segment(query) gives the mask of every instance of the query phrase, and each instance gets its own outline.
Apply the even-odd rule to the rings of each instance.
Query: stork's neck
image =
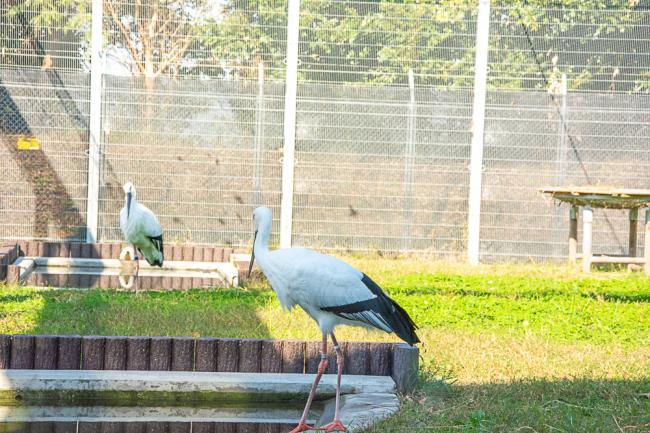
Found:
[[[269,248],[268,246],[271,228],[271,221],[262,221],[259,225],[257,229],[257,233],[254,246],[255,255],[262,270],[266,272],[269,266],[269,260],[268,262],[269,252]]]

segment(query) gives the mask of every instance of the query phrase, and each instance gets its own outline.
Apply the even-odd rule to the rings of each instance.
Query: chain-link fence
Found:
[[[443,256],[464,256],[466,249],[478,4],[461,0],[418,3],[379,1],[304,0],[300,4],[296,99],[286,99],[288,0],[188,0],[171,4],[154,0],[102,0],[101,62],[91,62],[91,0],[27,2],[9,1],[0,6],[0,238],[85,239],[90,201],[97,201],[96,229],[98,240],[120,240],[118,216],[123,200],[121,185],[129,179],[137,185],[138,197],[158,214],[169,241],[244,246],[250,241],[252,208],[262,203],[271,207],[279,224],[283,177],[286,104],[296,106],[292,234],[292,244],[334,249],[425,252]],[[483,165],[480,256],[485,260],[521,258],[555,259],[567,256],[568,211],[539,195],[537,187],[569,185],[605,185],[642,188],[650,184],[650,51],[650,11],[644,2],[556,2],[546,10],[524,2],[491,1]],[[595,244],[614,254],[627,249],[627,215],[620,211],[596,212]],[[88,189],[91,104],[100,104],[99,195]],[[91,69],[101,69],[101,100],[91,101]]]

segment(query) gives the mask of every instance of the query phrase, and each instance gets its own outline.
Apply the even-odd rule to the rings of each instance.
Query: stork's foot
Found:
[[[303,422],[300,422],[294,429],[289,432],[290,433],[297,433],[305,431],[314,430],[314,426],[311,426]]]
[[[347,430],[346,428],[339,419],[335,419],[334,421],[326,425],[320,427],[317,429],[330,433],[335,431],[342,432],[346,432]]]

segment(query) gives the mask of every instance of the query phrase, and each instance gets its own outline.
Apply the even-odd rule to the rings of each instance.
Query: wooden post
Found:
[[[578,208],[575,206],[571,206],[570,211],[570,218],[569,241],[569,260],[571,264],[575,265],[577,261],[578,230]]]
[[[638,223],[637,225],[638,215],[638,208],[633,208],[635,209],[630,209],[629,214],[630,225],[629,236],[629,244],[628,255],[631,257],[637,257],[637,229]]]
[[[645,265],[644,270],[645,268],[645,273],[650,275],[650,209],[646,209],[645,220],[645,234],[644,249]]]
[[[592,255],[592,235],[593,213],[591,206],[588,206],[583,208],[583,249],[582,253],[583,265],[583,272],[588,273],[590,272]]]
[[[393,347],[392,376],[396,384],[397,391],[401,393],[407,393],[413,390],[417,383],[419,363],[419,349],[400,342]]]

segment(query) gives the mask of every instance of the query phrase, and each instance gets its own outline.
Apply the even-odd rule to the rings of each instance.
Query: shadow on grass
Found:
[[[650,431],[650,399],[645,394],[650,393],[650,377],[642,380],[604,380],[587,379],[565,380],[532,380],[509,383],[494,383],[459,385],[423,375],[421,383],[414,395],[405,398],[401,411],[394,417],[368,430],[372,433],[402,431],[429,433],[452,432],[477,433],[504,432],[570,432],[608,433],[613,432],[638,433]]]

